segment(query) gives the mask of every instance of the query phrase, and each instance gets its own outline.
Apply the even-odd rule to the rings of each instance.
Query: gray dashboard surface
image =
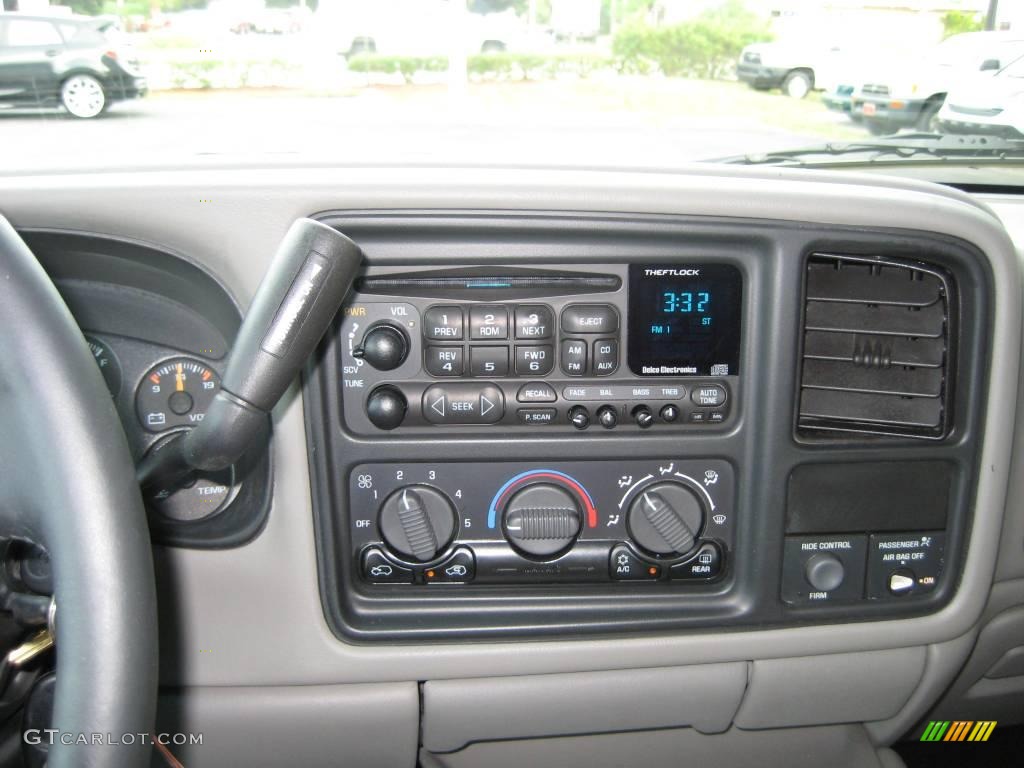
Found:
[[[245,306],[249,301],[277,243],[293,219],[322,210],[467,209],[659,213],[777,219],[858,226],[918,228],[965,239],[988,255],[997,287],[989,407],[969,551],[957,597],[937,614],[907,620],[725,633],[708,632],[542,642],[359,646],[340,642],[327,627],[319,595],[302,406],[296,386],[275,413],[274,462],[278,469],[271,517],[261,535],[245,547],[223,552],[159,549],[156,560],[171,600],[163,600],[164,683],[187,685],[290,685],[421,680],[619,669],[765,659],[917,646],[951,640],[970,631],[980,615],[995,569],[1011,456],[1020,351],[1020,266],[1011,241],[991,210],[959,192],[919,183],[818,172],[701,167],[675,174],[534,170],[347,168],[208,170],[8,177],[0,179],[0,208],[18,227],[81,230],[138,238],[187,255],[213,272]]]

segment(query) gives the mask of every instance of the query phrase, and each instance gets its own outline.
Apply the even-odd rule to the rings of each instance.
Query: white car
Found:
[[[939,127],[945,132],[956,133],[988,133],[1017,138],[1024,138],[1024,55],[990,78],[978,77],[970,86],[950,91],[938,116]]]
[[[827,89],[835,85],[838,72],[848,68],[851,53],[840,45],[812,45],[778,42],[753,43],[742,50],[737,66],[737,77],[759,91],[778,87],[788,96],[802,100],[813,89]]]
[[[865,124],[873,134],[891,133],[906,126],[930,131],[948,93],[967,83],[975,82],[979,73],[994,73],[1024,54],[1024,32],[976,32],[956,35],[938,44],[915,64],[908,59],[900,66],[893,66],[887,75],[865,82],[854,96],[853,112],[862,116]]]

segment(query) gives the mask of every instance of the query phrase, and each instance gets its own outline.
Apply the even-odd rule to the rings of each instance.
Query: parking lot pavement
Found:
[[[80,121],[56,112],[0,112],[0,168],[125,164],[136,158],[159,162],[198,156],[296,155],[349,162],[494,162],[554,165],[582,163],[662,168],[688,161],[821,143],[854,128],[819,105],[799,105],[799,118],[774,121],[771,110],[757,114],[723,114],[670,104],[664,108],[619,109],[590,95],[553,108],[558,91],[518,89],[501,92],[501,86],[478,86],[462,101],[453,101],[444,88],[357,88],[344,95],[306,95],[294,92],[254,91],[159,93],[138,101],[116,104],[100,119]],[[780,110],[795,108],[788,99],[755,94],[759,98],[774,98]]]

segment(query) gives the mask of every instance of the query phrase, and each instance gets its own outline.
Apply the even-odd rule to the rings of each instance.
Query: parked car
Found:
[[[935,121],[949,91],[961,84],[975,80],[978,73],[994,73],[1024,53],[1024,32],[976,32],[956,35],[938,44],[916,64],[894,67],[880,77],[865,82],[853,97],[853,110],[862,116],[865,124],[872,133],[877,135],[895,132],[901,128],[911,127],[924,131],[936,129]]]
[[[115,101],[143,97],[149,87],[128,45],[118,39],[115,20],[101,18],[32,16],[15,13],[0,14],[0,108],[61,106],[73,117],[86,119],[99,116]]]
[[[445,0],[357,0],[337,10],[331,5],[317,11],[318,23],[327,28],[336,29],[335,42],[338,51],[348,57],[364,53],[378,53],[388,55],[445,56],[450,52],[452,45],[453,18],[450,4]],[[460,45],[466,53],[497,52],[520,47],[517,43],[527,35],[527,28],[512,11],[484,14],[466,12],[461,19]],[[397,18],[405,20],[401,26],[392,22]]]
[[[813,89],[826,89],[833,85],[838,71],[847,65],[850,53],[840,45],[808,45],[789,42],[767,42],[751,44],[742,50],[737,66],[737,77],[759,91],[780,88],[785,95],[802,100]]]
[[[968,85],[949,92],[936,121],[941,131],[951,133],[992,134],[1015,138],[1024,138],[1024,55],[990,78],[978,78]]]

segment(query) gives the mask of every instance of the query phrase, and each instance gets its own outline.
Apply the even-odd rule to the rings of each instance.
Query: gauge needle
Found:
[[[184,383],[183,368],[181,363],[177,363],[176,382],[176,391],[184,391]]]

